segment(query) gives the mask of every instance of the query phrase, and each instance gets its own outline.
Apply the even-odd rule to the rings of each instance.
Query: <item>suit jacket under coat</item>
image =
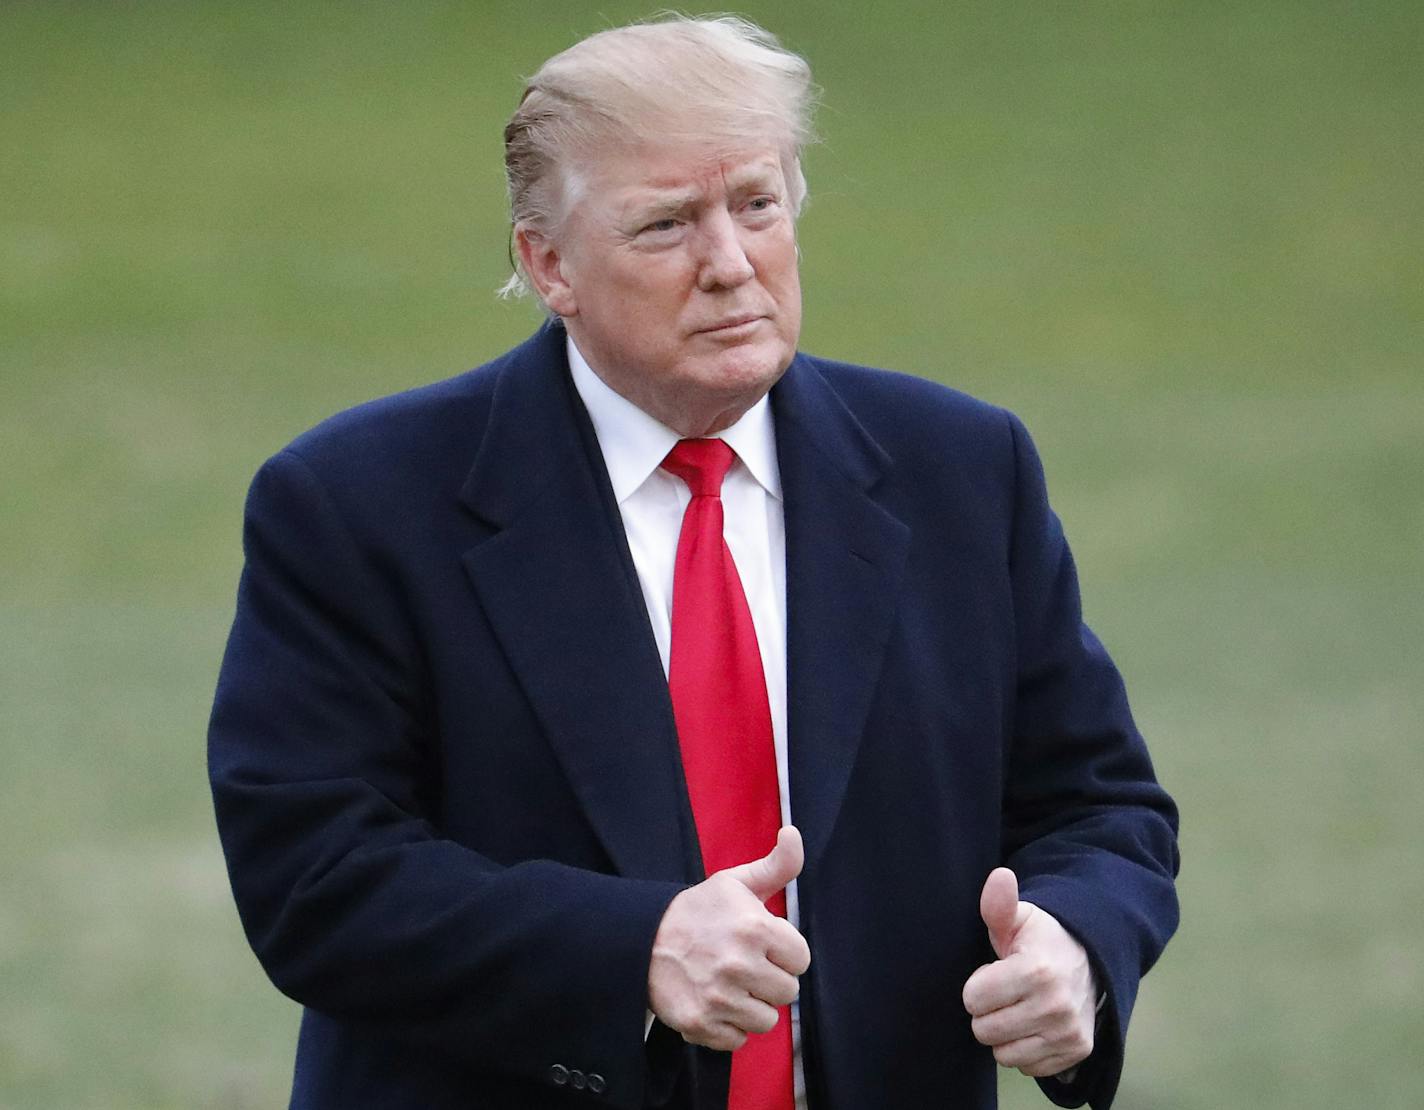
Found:
[[[568,376],[562,328],[549,324],[523,345],[467,375],[346,411],[304,435],[262,467],[248,498],[243,579],[210,727],[210,768],[222,841],[245,931],[275,985],[305,1006],[291,1105],[306,1108],[716,1107],[725,1097],[727,1055],[688,1047],[661,1025],[643,1042],[651,938],[669,899],[702,875],[664,676],[596,440]],[[1024,896],[1050,912],[1085,944],[1107,998],[1096,1051],[1073,1086],[1044,1085],[1056,1103],[1107,1105],[1117,1084],[1125,1029],[1138,984],[1175,927],[1176,810],[1157,784],[1114,665],[1081,620],[1075,572],[1028,436],[1013,415],[924,380],[798,355],[772,394],[786,520],[790,798],[808,853],[800,883],[801,923],[813,955],[801,998],[808,1096],[814,1110],[995,1105],[995,1062],[973,1038],[959,995],[968,975],[991,956],[976,902],[987,871],[1003,862],[1018,871]],[[601,1094],[555,1078],[598,1075]]]

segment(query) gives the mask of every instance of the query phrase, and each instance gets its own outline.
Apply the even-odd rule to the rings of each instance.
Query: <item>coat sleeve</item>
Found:
[[[438,786],[420,649],[388,567],[358,541],[309,466],[291,449],[273,458],[259,473],[249,494],[236,616],[220,674],[209,734],[209,766],[219,829],[242,922],[260,962],[281,991],[319,1013],[434,1050],[469,1069],[547,1084],[555,1062],[605,1077],[605,1103],[640,1107],[648,1078],[643,1037],[647,972],[653,935],[678,884],[631,880],[539,859],[504,867],[443,836],[430,817]]]
[[[1019,875],[1022,898],[1049,912],[1084,945],[1105,998],[1094,1051],[1070,1085],[1049,1079],[1040,1085],[1057,1105],[1109,1107],[1122,1070],[1124,1037],[1140,979],[1155,962],[1179,921],[1174,881],[1178,866],[1176,807],[1156,779],[1146,747],[1132,719],[1121,677],[1099,640],[1083,623],[1075,567],[1059,521],[1049,507],[1041,464],[1024,427],[1009,415],[1016,470],[1011,566],[1017,657],[1016,697],[1004,788],[1003,861]]]

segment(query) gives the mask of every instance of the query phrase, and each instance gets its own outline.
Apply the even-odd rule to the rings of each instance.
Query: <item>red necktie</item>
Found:
[[[707,874],[763,857],[773,848],[780,824],[780,807],[772,728],[763,669],[751,613],[723,532],[722,481],[736,456],[720,439],[680,440],[661,466],[685,481],[692,493],[681,528],[675,562],[669,682],[686,781]],[[768,1034],[752,1035],[733,1055],[728,1110],[792,1110],[794,1102],[789,1008],[781,1008],[778,1024]],[[766,905],[777,916],[786,916],[785,892],[778,892]]]

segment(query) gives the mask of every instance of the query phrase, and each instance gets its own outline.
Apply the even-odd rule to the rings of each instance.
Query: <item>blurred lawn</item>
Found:
[[[825,91],[824,142],[808,159],[814,201],[802,224],[808,350],[932,375],[1020,411],[1036,434],[1082,569],[1090,619],[1120,659],[1160,769],[1184,809],[1183,931],[1145,987],[1131,1036],[1123,1108],[1424,1106],[1424,883],[1416,816],[1424,773],[1424,12],[1418,2],[981,3],[866,8],[799,3],[745,5],[811,59]],[[256,464],[304,427],[345,404],[463,370],[529,332],[534,312],[493,301],[506,256],[498,135],[527,71],[583,33],[648,11],[613,0],[583,4],[8,3],[0,11],[0,790],[0,1107],[259,1108],[284,1104],[296,1012],[266,983],[242,940],[221,868],[203,774],[203,728],[238,571],[241,496]],[[1005,1076],[1006,1107],[1044,1106],[1029,1082]]]

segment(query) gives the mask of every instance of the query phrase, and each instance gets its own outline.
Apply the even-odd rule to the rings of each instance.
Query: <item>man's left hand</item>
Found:
[[[1049,913],[1030,903],[1018,901],[1018,881],[1012,870],[1000,867],[989,874],[981,895],[981,914],[998,960],[977,969],[964,985],[963,1002],[971,1017],[975,1038],[993,1049],[997,1062],[1037,1078],[1056,1076],[1084,1061],[1093,1049],[1097,990],[1085,949]]]

